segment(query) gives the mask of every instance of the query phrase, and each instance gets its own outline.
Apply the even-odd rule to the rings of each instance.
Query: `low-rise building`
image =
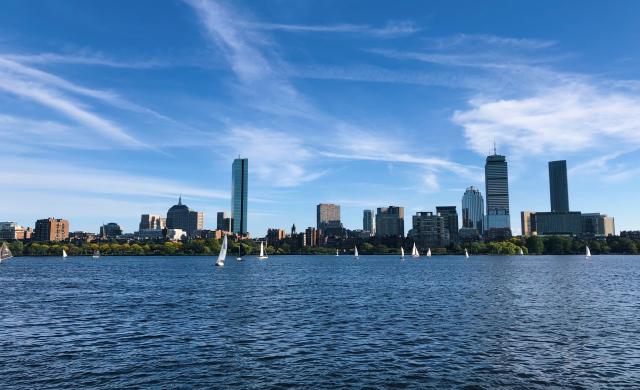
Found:
[[[41,219],[36,221],[34,232],[32,237],[34,241],[44,242],[49,241],[63,241],[68,239],[69,233],[69,221],[64,219],[49,218],[47,219]]]

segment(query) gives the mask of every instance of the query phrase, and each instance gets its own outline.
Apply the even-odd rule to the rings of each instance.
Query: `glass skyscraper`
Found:
[[[485,230],[496,229],[510,229],[509,195],[508,186],[508,169],[505,156],[499,155],[494,152],[494,154],[486,158],[485,171],[486,196],[487,210]]]
[[[232,195],[231,204],[232,232],[236,234],[243,235],[247,235],[247,217],[248,195],[248,159],[244,158],[239,158],[234,160],[232,167]]]
[[[569,212],[568,182],[567,177],[567,167],[566,160],[562,160],[558,161],[553,161],[549,162],[549,172],[550,194],[551,212]]]
[[[462,226],[465,228],[477,229],[478,233],[482,233],[484,221],[484,199],[479,189],[473,186],[467,188],[462,198]]]
[[[363,213],[363,230],[366,231],[370,232],[371,234],[375,234],[375,222],[374,215],[372,210],[364,210]]]

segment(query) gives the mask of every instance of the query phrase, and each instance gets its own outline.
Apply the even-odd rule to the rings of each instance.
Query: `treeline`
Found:
[[[586,240],[563,236],[548,236],[542,237],[535,236],[531,237],[515,237],[507,241],[483,243],[456,244],[446,248],[431,248],[433,255],[459,255],[464,253],[465,247],[470,254],[517,255],[521,248],[524,254],[564,255],[585,253],[585,246],[589,246],[592,254],[638,254],[640,247],[640,240],[614,236],[601,240]],[[69,256],[90,256],[98,249],[102,255],[113,256],[168,256],[192,255],[215,256],[220,252],[221,240],[211,239],[180,242],[148,243],[125,243],[113,242],[76,244],[59,242],[42,243],[38,242],[25,243],[17,241],[7,243],[14,256],[61,256],[64,249]],[[275,248],[267,245],[267,254],[335,255],[336,247],[307,247],[297,248],[285,243]],[[229,241],[228,254],[233,255],[240,253],[244,255],[258,254],[260,243],[249,240],[239,242]],[[375,245],[369,242],[358,244],[359,254],[400,254],[399,246]],[[339,248],[340,254],[351,254],[353,250],[351,246],[347,248]],[[413,243],[407,241],[404,245],[408,254]],[[427,248],[419,248],[423,253]]]

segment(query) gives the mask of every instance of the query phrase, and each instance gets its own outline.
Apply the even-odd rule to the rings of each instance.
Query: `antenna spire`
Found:
[[[179,200],[178,205],[182,205],[181,200],[181,193],[179,196]]]
[[[493,143],[494,155],[497,155],[497,151],[495,137]]]

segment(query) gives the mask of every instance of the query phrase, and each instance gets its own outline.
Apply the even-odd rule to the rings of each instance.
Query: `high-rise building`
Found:
[[[166,225],[167,229],[177,229],[181,230],[189,236],[191,236],[198,230],[202,230],[204,226],[204,214],[205,213],[191,210],[187,206],[182,204],[180,196],[178,204],[171,207],[167,212]]]
[[[471,186],[466,189],[466,190],[462,198],[462,226],[465,228],[476,229],[479,233],[483,233],[484,211],[484,200],[481,193],[478,188]]]
[[[340,217],[340,206],[335,204],[317,204],[317,229],[325,229],[329,225],[339,225],[341,220]]]
[[[226,212],[218,212],[217,215],[217,221],[216,230],[224,231],[229,232],[231,231],[231,219]]]
[[[550,198],[551,210],[553,212],[569,212],[568,180],[567,177],[567,167],[566,160],[562,160],[558,161],[552,161],[548,163],[549,171]]]
[[[101,226],[99,230],[99,234],[101,238],[105,238],[110,239],[116,238],[118,236],[122,235],[122,230],[120,226],[116,223],[115,222],[111,222]]]
[[[456,206],[436,206],[436,213],[444,218],[445,228],[449,233],[449,239],[452,244],[458,242],[458,231],[459,227],[458,220],[458,216]]]
[[[508,186],[508,169],[505,156],[499,155],[494,151],[494,154],[486,158],[485,173],[486,195],[486,204],[487,208],[486,217],[485,231],[492,229],[510,229],[509,195]]]
[[[247,235],[247,219],[248,197],[248,158],[236,158],[232,165],[232,195],[231,206],[232,232],[236,234],[243,235]]]
[[[166,219],[161,217],[160,215],[146,214],[141,214],[141,220],[139,226],[139,230],[154,229],[162,229],[166,228]]]
[[[52,218],[42,219],[36,221],[34,232],[32,237],[34,241],[63,241],[67,239],[69,235],[69,224],[68,220]]]
[[[277,246],[279,241],[284,240],[286,236],[286,233],[284,229],[275,228],[271,228],[267,230],[267,234],[266,238],[267,244],[273,246]]]
[[[521,211],[521,227],[522,235],[527,237],[532,236],[535,232],[537,235],[536,225],[535,221],[536,213],[531,211]]]
[[[445,218],[432,212],[417,212],[412,218],[412,228],[410,231],[408,236],[416,242],[421,248],[432,247],[442,247],[447,246],[450,242],[449,231],[445,226]]]
[[[368,233],[369,231],[370,235],[375,235],[375,219],[374,214],[372,210],[364,210],[363,213],[363,231]]]
[[[375,217],[376,231],[376,236],[381,237],[404,237],[404,207],[390,206],[389,207],[377,208],[377,212]]]
[[[14,222],[0,222],[0,240],[21,240],[30,239],[33,232],[32,228],[26,227],[26,228],[18,225]]]
[[[583,213],[582,216],[582,226],[583,234],[593,235],[598,236],[604,236],[615,235],[615,222],[613,217],[609,217],[605,214],[595,213]]]
[[[318,238],[317,229],[313,227],[308,227],[305,231],[306,241],[306,245],[309,246],[314,247],[318,245]]]

